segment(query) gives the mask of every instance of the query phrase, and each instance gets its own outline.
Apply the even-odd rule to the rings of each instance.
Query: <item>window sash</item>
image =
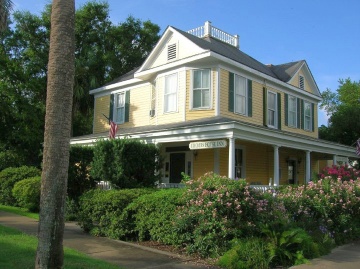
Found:
[[[123,93],[116,94],[116,98],[115,111],[116,119],[114,120],[118,123],[124,123],[125,121],[125,92],[121,92]]]
[[[277,119],[276,117],[277,113],[277,106],[276,102],[277,98],[276,94],[271,92],[268,92],[267,100],[268,118],[268,125],[272,127],[276,127],[276,123]]]
[[[297,125],[297,121],[296,123],[297,117],[297,102],[296,97],[292,96],[289,96],[288,99],[288,125],[292,127],[296,127]]]
[[[304,102],[304,129],[306,130],[310,130],[312,129],[311,122],[311,104],[307,102]]]
[[[235,108],[235,113],[244,114],[246,114],[247,96],[247,86],[246,79],[243,77],[236,75],[234,77],[234,92],[235,98],[234,96]]]
[[[165,79],[164,100],[164,112],[172,112],[177,111],[177,74],[173,74],[168,76],[166,76]]]
[[[209,108],[210,106],[210,70],[208,69],[205,69],[201,70],[194,70],[193,73],[193,108]]]

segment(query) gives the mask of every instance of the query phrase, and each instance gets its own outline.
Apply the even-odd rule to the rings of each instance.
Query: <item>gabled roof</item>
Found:
[[[132,70],[113,80],[109,82],[104,85],[105,86],[113,84],[124,81],[134,78],[134,75],[137,70],[139,70],[140,67],[137,67]]]
[[[285,82],[289,82],[291,79],[301,67],[305,62],[304,60],[300,60],[300,61],[293,62],[277,65],[268,65],[270,69],[274,72],[279,79]]]

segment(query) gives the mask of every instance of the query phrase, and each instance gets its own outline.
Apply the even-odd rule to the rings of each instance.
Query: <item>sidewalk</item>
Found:
[[[110,262],[119,266],[125,269],[166,269],[193,269],[218,268],[195,263],[191,258],[171,253],[137,245],[136,244],[100,237],[94,237],[83,232],[79,226],[72,222],[65,223],[64,238],[64,246],[75,249],[92,257]],[[38,221],[29,218],[6,212],[0,211],[0,225],[17,229],[25,233],[36,236],[38,227]]]

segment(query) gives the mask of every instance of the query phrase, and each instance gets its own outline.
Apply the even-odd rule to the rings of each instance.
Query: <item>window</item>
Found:
[[[312,130],[312,114],[311,103],[307,102],[304,102],[304,129],[310,131]]]
[[[166,76],[165,79],[164,102],[164,112],[173,112],[177,111],[177,74],[173,74],[168,76]]]
[[[116,94],[115,111],[115,119],[116,123],[124,123],[125,121],[125,92],[120,93]]]
[[[210,108],[210,70],[208,69],[204,69],[202,70],[194,70],[193,73],[193,108]]]
[[[252,81],[243,77],[230,72],[229,75],[229,91],[228,110],[235,113],[244,115],[252,118]]]
[[[292,127],[296,127],[297,125],[297,98],[293,96],[288,96],[288,126]]]
[[[303,90],[305,90],[305,88],[304,77],[301,75],[299,75],[299,88]]]
[[[246,111],[247,90],[247,86],[246,79],[243,77],[236,75],[235,74],[234,80],[235,78],[234,85],[235,90],[234,88],[235,99],[234,97],[235,105],[235,113],[244,114],[246,114],[247,109]]]
[[[129,122],[130,99],[130,92],[128,89],[128,91],[112,94],[111,93],[110,100],[110,105],[109,118],[118,124],[123,124],[121,123]]]
[[[277,127],[277,94],[272,92],[268,91],[267,96],[267,125],[270,127]]]

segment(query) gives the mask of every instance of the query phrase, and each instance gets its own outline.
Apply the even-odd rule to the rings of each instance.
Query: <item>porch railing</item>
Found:
[[[250,185],[250,187],[256,190],[260,190],[259,191],[264,193],[268,191],[269,190],[274,189],[274,186],[264,185]]]
[[[161,189],[168,188],[184,188],[185,186],[185,184],[179,183],[160,183],[158,186],[158,188],[163,188]]]
[[[210,21],[206,21],[204,26],[201,26],[188,31],[188,33],[189,33],[200,38],[202,38],[208,36],[212,37],[221,41],[229,44],[237,48],[239,48],[239,36],[237,35],[231,35],[213,26],[212,26]]]

